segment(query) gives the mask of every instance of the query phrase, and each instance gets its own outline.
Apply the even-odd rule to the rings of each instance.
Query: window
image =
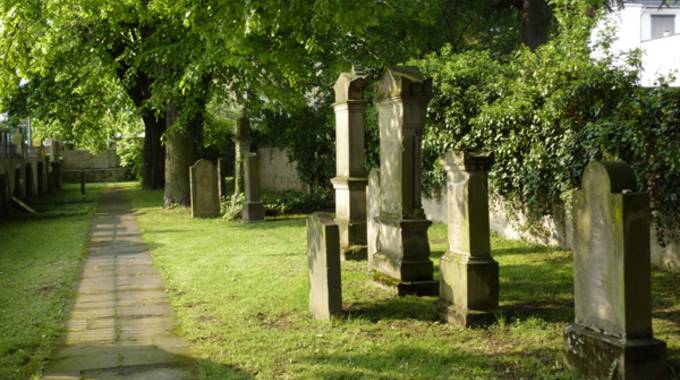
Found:
[[[675,34],[675,15],[651,15],[651,29],[652,27],[651,35],[652,39],[656,39],[661,38]]]

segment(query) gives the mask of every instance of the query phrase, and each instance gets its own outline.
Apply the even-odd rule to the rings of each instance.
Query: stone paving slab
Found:
[[[69,319],[66,323],[65,345],[53,355],[44,372],[43,380],[101,379],[176,380],[192,378],[188,343],[175,333],[176,327],[175,315],[159,275],[141,238],[141,233],[135,217],[129,211],[129,204],[120,192],[110,191],[103,195],[93,222],[88,249],[88,257],[82,266],[82,274],[77,296]]]

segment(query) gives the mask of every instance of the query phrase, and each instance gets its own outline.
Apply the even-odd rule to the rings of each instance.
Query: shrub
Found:
[[[555,206],[568,202],[571,192],[580,185],[580,176],[589,161],[603,159],[621,159],[629,162],[636,172],[641,190],[650,194],[656,222],[667,231],[677,231],[680,224],[680,145],[680,95],[669,88],[643,89],[636,83],[640,69],[639,52],[621,56],[606,52],[597,60],[591,58],[591,49],[588,42],[593,19],[574,12],[563,14],[557,9],[560,26],[559,35],[534,52],[522,48],[510,57],[495,57],[489,52],[452,53],[451,49],[444,49],[438,54],[417,62],[434,79],[435,95],[430,105],[423,147],[426,190],[431,190],[443,184],[444,177],[437,160],[450,149],[490,150],[495,154],[496,162],[490,174],[492,190],[503,197],[513,207],[528,211],[533,220],[552,213]]]
[[[285,191],[281,192],[267,192],[263,193],[262,200],[266,210],[267,215],[292,214],[301,214],[310,213],[315,211],[330,210],[333,208],[333,202],[332,193],[326,192],[318,192],[308,193],[297,191]]]

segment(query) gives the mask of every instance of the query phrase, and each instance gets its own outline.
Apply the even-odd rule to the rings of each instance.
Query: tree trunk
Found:
[[[165,176],[166,180],[164,195],[164,208],[173,204],[177,204],[185,207],[190,205],[190,189],[189,168],[198,158],[197,150],[189,130],[189,128],[181,128],[175,127],[166,134]],[[177,112],[176,107],[173,103],[169,103],[166,109],[166,115],[167,127],[170,128],[177,118]]]
[[[154,116],[152,111],[143,111],[143,117],[145,132],[143,155],[143,179],[142,184],[144,189],[149,190],[154,190],[163,188],[164,184],[164,170],[165,150],[161,142],[161,138],[165,130],[165,118],[158,118]]]
[[[524,0],[523,5],[523,13],[522,17],[523,31],[523,38],[528,47],[533,51],[537,49],[541,45],[547,42],[550,22],[551,18],[551,10],[546,0]]]

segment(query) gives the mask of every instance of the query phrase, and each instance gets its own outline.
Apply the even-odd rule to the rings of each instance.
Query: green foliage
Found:
[[[457,54],[446,48],[420,63],[434,79],[436,94],[430,106],[429,125],[424,138],[424,154],[427,184],[430,190],[443,184],[442,171],[436,161],[449,149],[488,150],[493,152],[496,160],[490,178],[493,189],[515,207],[525,209],[535,218],[554,212],[554,207],[568,202],[571,192],[580,185],[580,177],[588,162],[599,159],[623,159],[632,165],[639,180],[640,190],[649,191],[654,209],[667,217],[656,221],[673,230],[680,226],[680,204],[677,191],[680,178],[680,156],[676,142],[680,137],[678,94],[663,87],[651,90],[637,86],[639,67],[638,54],[620,55],[606,53],[599,59],[593,60],[587,43],[594,18],[584,17],[578,1],[565,1],[555,10],[561,29],[555,38],[535,52],[523,48],[507,58],[494,58],[490,53],[476,52]],[[606,37],[602,46],[607,47]]]
[[[330,105],[330,99],[326,98],[314,107],[300,107],[289,113],[283,110],[264,110],[262,123],[257,132],[257,141],[286,149],[290,159],[295,162],[301,179],[315,189],[330,189],[330,178],[334,177],[335,147],[335,130],[334,117]]]
[[[292,191],[274,192],[266,192],[262,194],[262,201],[266,210],[268,215],[291,214],[304,214],[322,210],[333,210],[333,201],[332,192],[315,192],[309,193],[291,190]]]
[[[133,174],[135,179],[140,180],[142,179],[143,167],[143,138],[134,136],[126,136],[116,142],[116,153],[120,160],[121,166],[126,168],[130,168]]]
[[[245,193],[239,193],[233,201],[230,197],[221,200],[221,208],[222,218],[226,220],[232,221],[240,219],[243,207],[245,200]]]

